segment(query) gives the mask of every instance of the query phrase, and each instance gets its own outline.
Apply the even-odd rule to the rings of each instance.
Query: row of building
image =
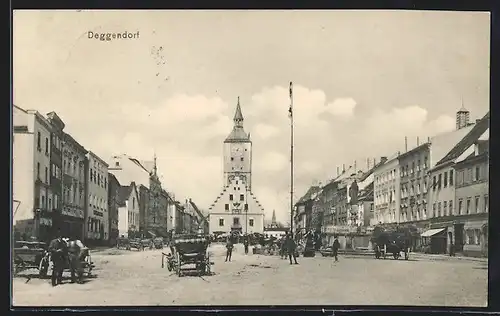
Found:
[[[163,188],[158,173],[155,157],[153,162],[142,161],[126,155],[113,156],[107,161],[86,148],[65,131],[65,124],[55,112],[50,112],[45,116],[34,110],[26,110],[14,105],[13,114],[13,159],[12,163],[13,195],[13,232],[17,238],[36,238],[40,240],[48,240],[59,232],[65,236],[84,240],[89,244],[113,244],[118,236],[138,233],[167,237],[172,230],[179,233],[203,230],[208,231],[208,216],[190,199],[180,202],[176,200],[174,195]]]
[[[337,177],[322,185],[311,186],[295,205],[294,220],[297,233],[312,230],[323,234],[326,242],[330,243],[334,235],[369,235],[373,228],[378,225],[395,228],[407,228],[419,237],[413,239],[413,250],[435,253],[447,253],[452,246],[456,252],[468,255],[487,256],[488,243],[489,157],[489,112],[482,118],[470,123],[470,113],[462,107],[456,114],[456,130],[431,137],[421,145],[417,137],[417,147],[393,155],[367,162],[367,171],[357,171],[355,166],[343,167],[341,172],[337,167]]]

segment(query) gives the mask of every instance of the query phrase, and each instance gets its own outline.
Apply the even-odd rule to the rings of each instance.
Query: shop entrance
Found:
[[[456,224],[454,225],[455,239],[454,241],[456,252],[461,252],[463,251],[464,239],[464,224]]]

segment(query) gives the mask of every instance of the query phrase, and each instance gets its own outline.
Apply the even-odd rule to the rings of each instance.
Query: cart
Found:
[[[214,263],[210,261],[210,257],[207,250],[209,243],[209,237],[197,235],[178,235],[172,242],[171,249],[171,253],[169,254],[162,253],[162,267],[165,267],[165,257],[167,260],[167,267],[169,271],[174,270],[179,277],[188,272],[194,273],[195,272],[199,275],[211,275],[211,266]]]
[[[405,260],[409,260],[409,239],[407,235],[403,233],[396,232],[390,231],[384,231],[371,238],[372,243],[374,248],[376,260],[381,258],[386,259],[388,254],[392,254],[393,258],[397,260],[401,257],[402,252]]]
[[[152,240],[155,249],[163,249],[164,245],[164,239],[161,237],[157,237],[153,239],[153,242]]]
[[[46,243],[42,242],[34,241],[16,241],[13,251],[13,260],[14,276],[23,271],[31,269],[38,269],[40,277],[46,277],[49,266],[49,255],[47,251],[47,247]]]
[[[131,250],[132,248],[136,249],[140,251],[144,250],[144,245],[143,241],[139,238],[130,239],[123,237],[121,237],[117,239],[117,246],[116,244],[117,249],[122,249]]]

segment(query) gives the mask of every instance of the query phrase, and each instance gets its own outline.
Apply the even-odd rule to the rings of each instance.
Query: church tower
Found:
[[[252,143],[250,139],[250,135],[246,133],[243,126],[244,118],[241,109],[239,97],[238,98],[236,109],[233,120],[234,124],[232,131],[225,140],[223,145],[224,167],[223,166],[224,174],[224,184],[228,185],[236,176],[247,185],[247,189],[251,191]]]
[[[470,113],[464,106],[462,101],[462,106],[460,110],[456,112],[456,129],[458,130],[465,127],[469,126],[470,114]]]
[[[252,143],[250,139],[250,134],[247,134],[244,129],[244,119],[241,108],[239,96],[233,120],[233,129],[223,143],[223,184],[222,191],[216,199],[209,209],[209,227],[210,233],[222,232],[226,233],[230,232],[243,234],[262,233],[264,228],[264,210],[252,191]]]

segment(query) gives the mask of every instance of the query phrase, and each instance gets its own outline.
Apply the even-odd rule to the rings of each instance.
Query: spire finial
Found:
[[[153,167],[154,175],[157,175],[157,160],[156,151],[154,151],[154,165]]]
[[[243,120],[244,120],[241,109],[240,102],[240,98],[238,95],[237,101],[237,105],[235,114],[233,120],[236,126],[242,127]]]

